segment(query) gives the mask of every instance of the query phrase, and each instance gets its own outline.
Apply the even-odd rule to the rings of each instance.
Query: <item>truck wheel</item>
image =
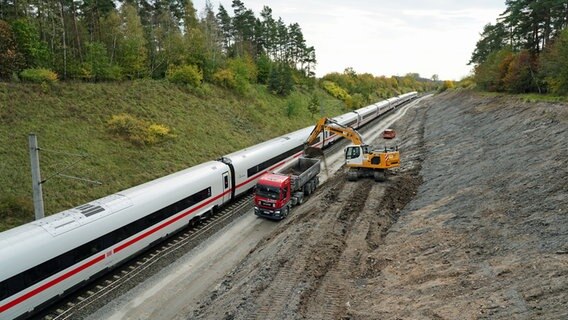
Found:
[[[311,192],[310,185],[309,181],[308,183],[305,184],[303,188],[304,190],[304,194],[305,196],[309,196]]]
[[[283,210],[282,216],[283,218],[281,219],[284,219],[288,216],[290,208],[288,207],[290,206],[286,206]]]

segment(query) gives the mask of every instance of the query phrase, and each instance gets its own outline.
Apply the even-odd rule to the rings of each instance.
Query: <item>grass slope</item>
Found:
[[[26,84],[0,83],[0,220],[0,231],[33,220],[33,212],[28,144],[28,133],[33,132],[38,135],[42,179],[47,179],[43,186],[46,215],[52,214],[174,172],[312,124],[319,115],[312,116],[306,108],[311,94],[299,90],[286,99],[270,95],[263,86],[254,87],[243,97],[226,90],[208,85],[197,91],[160,81],[144,80],[120,83],[59,83],[50,87]],[[111,116],[126,113],[152,123],[162,124],[170,128],[175,136],[158,144],[138,146],[112,134],[108,129],[107,123]],[[342,103],[317,90],[323,115],[332,116],[346,112]],[[56,173],[69,166],[62,174],[100,181],[100,185],[59,177]],[[89,154],[84,159],[72,154]]]

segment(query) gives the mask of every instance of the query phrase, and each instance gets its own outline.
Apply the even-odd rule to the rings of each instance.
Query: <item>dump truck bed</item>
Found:
[[[317,159],[300,157],[296,162],[289,166],[283,169],[280,173],[286,175],[290,175],[291,181],[292,191],[296,191],[301,189],[306,183],[319,174],[320,170],[320,164],[321,160]]]

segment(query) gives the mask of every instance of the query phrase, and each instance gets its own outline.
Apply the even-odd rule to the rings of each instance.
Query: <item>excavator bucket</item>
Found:
[[[309,146],[306,146],[304,149],[304,155],[308,158],[313,158],[317,157],[322,156],[324,155],[323,150],[320,148],[313,147]]]

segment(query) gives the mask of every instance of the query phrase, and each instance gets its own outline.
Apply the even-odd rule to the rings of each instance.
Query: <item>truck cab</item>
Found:
[[[254,202],[255,206],[254,211],[257,216],[273,219],[284,219],[288,214],[290,209],[289,204],[291,196],[291,179],[289,175],[283,175],[271,173],[267,173],[260,177],[257,183],[255,191]]]

